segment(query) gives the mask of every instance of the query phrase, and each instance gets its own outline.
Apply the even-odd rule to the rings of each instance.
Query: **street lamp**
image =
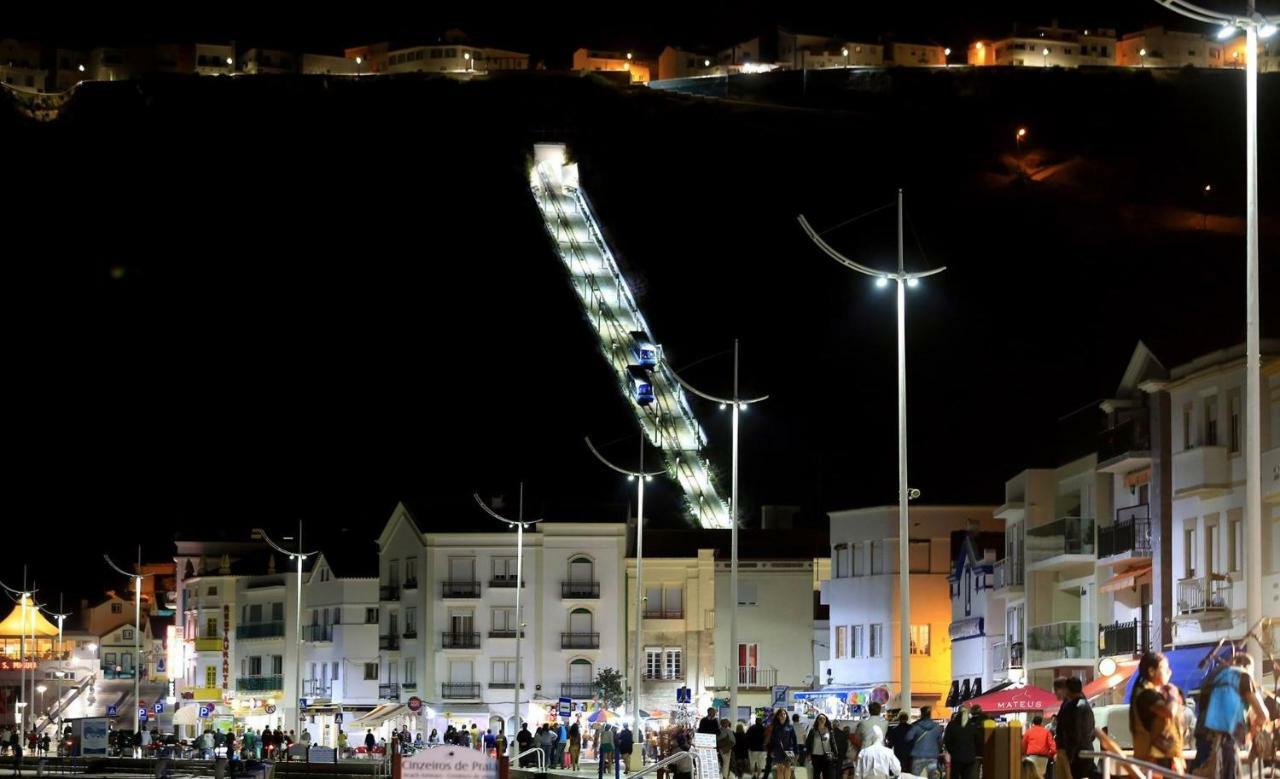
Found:
[[[626,58],[628,61],[632,60],[633,56],[632,52],[627,52],[626,54]]]
[[[43,701],[43,694],[48,690],[47,686],[43,684],[38,684],[36,690],[39,695],[39,704],[38,709],[33,718],[33,724],[36,722],[35,717],[39,717],[44,710]]]
[[[139,687],[140,677],[138,666],[140,660],[141,616],[140,608],[141,582],[144,577],[139,573],[131,574],[124,570],[114,563],[108,555],[104,554],[104,561],[119,574],[132,580],[134,585],[135,617],[134,644],[134,696],[133,700],[134,730],[135,735],[140,731],[139,710],[141,700]],[[141,571],[141,548],[139,544],[137,551],[137,567]]]
[[[1245,59],[1246,75],[1246,309],[1245,475],[1244,524],[1246,558],[1246,624],[1255,626],[1262,618],[1261,449],[1260,424],[1261,406],[1259,310],[1259,234],[1257,121],[1258,107],[1258,40],[1276,34],[1276,22],[1257,13],[1253,0],[1249,0],[1248,16],[1235,16],[1212,11],[1182,0],[1155,0],[1161,5],[1182,15],[1205,23],[1219,25],[1217,36],[1220,40],[1231,39],[1243,29],[1246,35]],[[1250,648],[1256,667],[1263,668],[1262,650],[1255,642]]]
[[[1048,67],[1047,62],[1047,58],[1050,53],[1050,49],[1046,47],[1042,49],[1043,65],[1044,67]]]
[[[1207,214],[1208,200],[1212,189],[1211,184],[1205,184],[1202,191],[1202,230],[1207,230]]]
[[[1017,150],[1020,154],[1021,143],[1027,135],[1027,131],[1025,127],[1019,127],[1015,134],[1015,141]]]
[[[850,67],[849,66],[849,50],[847,46],[842,49],[842,55],[846,61],[846,68]]]
[[[767,399],[768,395],[747,399],[741,398],[739,391],[739,344],[736,338],[734,344],[733,386],[732,397],[721,398],[702,391],[694,387],[677,374],[672,367],[671,373],[685,389],[694,394],[720,404],[722,409],[729,404],[732,409],[731,500],[730,504],[731,534],[730,590],[731,608],[729,646],[732,671],[730,675],[730,712],[734,722],[738,720],[738,691],[741,673],[739,663],[737,636],[737,620],[739,595],[738,572],[738,526],[740,521],[738,485],[739,481],[739,415],[747,406]]]
[[[1145,57],[1147,54],[1147,50],[1144,48],[1140,48],[1139,52],[1140,62],[1140,67],[1145,69]]]
[[[467,71],[474,71],[474,61],[471,52],[467,51],[464,51],[463,54],[464,59],[467,63]]]
[[[584,438],[586,444],[594,456],[611,469],[620,473],[637,482],[636,581],[635,611],[636,620],[635,654],[632,672],[632,704],[634,711],[635,732],[638,739],[643,733],[643,722],[640,713],[640,696],[641,660],[643,641],[643,525],[645,484],[656,475],[660,475],[663,471],[644,471],[644,431],[640,438],[640,456],[638,470],[629,470],[621,467],[608,460],[597,450],[588,437]]]
[[[952,53],[951,47],[945,47],[943,51],[944,53],[944,67],[949,67],[949,58]]]
[[[302,584],[303,564],[306,558],[318,553],[318,551],[302,552],[302,521],[299,520],[297,541],[298,551],[292,552],[279,546],[263,530],[261,534],[264,542],[277,552],[286,556],[291,560],[296,560],[297,566],[295,625],[296,651],[295,662],[295,674],[296,686],[294,699],[296,703],[296,725],[298,734],[302,732],[302,650]]]
[[[903,214],[903,194],[900,188],[897,194],[897,272],[878,271],[846,257],[835,250],[810,225],[803,215],[797,218],[810,239],[829,256],[844,266],[875,279],[877,287],[886,287],[890,279],[896,281],[898,402],[899,552],[901,692],[901,707],[908,711],[911,705],[910,632],[910,579],[908,505],[910,493],[907,483],[907,417],[905,315],[905,288],[919,285],[919,279],[940,273],[946,266],[918,272],[907,272],[904,267]]]
[[[517,571],[515,591],[515,618],[516,622],[515,639],[515,673],[514,688],[513,733],[507,736],[512,758],[518,754],[519,746],[516,740],[521,724],[521,718],[519,709],[521,682],[521,659],[520,644],[524,626],[521,617],[521,591],[523,587],[522,569],[523,549],[523,536],[525,529],[537,524],[542,519],[526,521],[523,518],[523,481],[519,487],[519,497],[517,519],[511,520],[498,514],[485,504],[478,494],[473,493],[473,497],[482,510],[492,517],[510,526],[514,526],[517,531]]]

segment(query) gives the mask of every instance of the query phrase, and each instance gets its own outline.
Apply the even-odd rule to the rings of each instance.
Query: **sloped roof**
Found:
[[[54,637],[58,635],[58,630],[56,626],[47,620],[33,604],[28,596],[23,596],[21,603],[16,605],[7,617],[0,624],[0,637],[18,637],[24,634],[29,635]]]

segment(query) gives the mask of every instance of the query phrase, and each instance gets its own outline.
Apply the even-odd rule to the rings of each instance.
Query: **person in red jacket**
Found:
[[[1043,724],[1043,719],[1042,715],[1036,715],[1024,734],[1022,740],[1022,749],[1024,756],[1032,758],[1043,776],[1051,776],[1050,768],[1057,751],[1057,746],[1052,733]]]

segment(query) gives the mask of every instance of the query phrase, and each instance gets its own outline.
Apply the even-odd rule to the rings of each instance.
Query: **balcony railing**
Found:
[[[600,594],[600,587],[599,582],[571,581],[562,581],[562,598],[598,598]]]
[[[283,675],[269,675],[267,676],[260,676],[238,677],[236,687],[237,691],[250,692],[278,691],[283,690]]]
[[[195,647],[196,651],[213,651],[218,652],[222,650],[224,641],[222,637],[212,636],[206,636],[195,639]]]
[[[379,699],[384,700],[398,700],[400,695],[400,687],[399,683],[381,683],[378,688],[379,690]]]
[[[1128,656],[1137,657],[1148,649],[1150,634],[1150,622],[1134,620],[1127,622],[1119,622],[1104,626],[1100,630],[1099,656]]]
[[[566,632],[561,634],[561,645],[562,649],[599,649],[600,634],[597,632]]]
[[[307,679],[303,681],[303,695],[309,697],[318,697],[325,698],[329,697],[331,688],[329,680],[317,679]]]
[[[1135,557],[1150,557],[1152,553],[1151,548],[1151,529],[1148,504],[1141,504],[1117,510],[1115,523],[1111,526],[1098,528],[1098,555],[1100,559],[1128,553]]]
[[[386,651],[399,650],[400,636],[392,634],[394,635],[379,635],[379,649]]]
[[[400,596],[400,588],[396,585],[381,585],[379,589],[379,599],[382,601],[392,601],[399,600]]]
[[[416,628],[405,628],[405,629],[401,637],[407,640],[411,639],[415,639],[419,636]]]
[[[1096,658],[1096,626],[1090,623],[1071,621],[1064,621],[1031,627],[1028,632],[1027,639],[1029,653],[1027,658],[1031,662],[1043,662],[1069,659]]]
[[[645,619],[683,619],[683,609],[678,607],[676,608],[645,608],[643,615]]]
[[[401,587],[405,590],[417,590],[418,586],[418,583],[416,579],[411,579],[405,581]]]
[[[594,683],[588,682],[561,683],[560,696],[578,699],[589,699],[594,697],[596,693],[596,688]]]
[[[685,677],[684,671],[667,671],[645,671],[642,675],[643,680],[648,681],[683,681]]]
[[[271,622],[251,623],[241,624],[236,627],[236,639],[248,639],[281,637],[285,635],[285,621],[273,621]]]
[[[477,683],[442,682],[442,698],[448,700],[457,700],[478,699],[480,696],[480,685]]]
[[[442,597],[447,598],[476,598],[480,597],[481,591],[481,583],[478,581],[446,581],[442,583]]]
[[[1009,670],[1010,666],[1010,658],[1009,643],[1001,641],[993,644],[991,648],[991,665],[993,672],[1005,672]]]
[[[108,679],[132,679],[135,674],[135,669],[131,668],[126,669],[114,667],[102,666],[101,670],[103,678]]]
[[[491,629],[488,633],[489,638],[516,638],[516,629]],[[524,631],[520,631],[520,637],[522,638],[526,637]]]
[[[515,588],[516,584],[516,578],[513,574],[509,576],[498,576],[492,577],[489,581],[489,588]]]
[[[492,681],[488,683],[489,689],[500,689],[513,690],[515,689],[515,685],[514,681],[506,682]],[[527,685],[523,682],[521,682],[520,689],[524,689]]]
[[[738,683],[740,687],[757,688],[771,688],[777,684],[777,669],[770,667],[746,666],[738,666]],[[726,668],[725,680],[732,678],[733,668]]]
[[[1092,518],[1076,517],[1063,517],[1044,525],[1029,529],[1026,534],[1026,547],[1029,564],[1035,564],[1062,555],[1092,555],[1096,554],[1095,535],[1095,522]]]
[[[476,649],[480,648],[480,634],[477,632],[444,632],[442,635],[442,647],[446,649]]]
[[[1009,646],[1009,669],[1023,669],[1025,664],[1025,646],[1023,642],[1012,642]]]
[[[312,642],[323,642],[332,641],[332,625],[315,624],[303,626],[302,640]]]
[[[1219,574],[1180,580],[1178,583],[1177,598],[1178,615],[1192,615],[1213,612],[1230,611],[1232,607],[1232,582],[1229,578]]]
[[[1128,453],[1145,453],[1150,451],[1150,439],[1147,419],[1143,417],[1134,417],[1104,431],[1099,435],[1097,459],[1100,464]]]
[[[997,561],[993,567],[994,589],[999,590],[1011,587],[1022,587],[1024,583],[1024,572],[1021,558],[1011,558],[1007,557]]]

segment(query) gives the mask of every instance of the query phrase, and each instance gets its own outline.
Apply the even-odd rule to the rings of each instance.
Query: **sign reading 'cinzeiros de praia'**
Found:
[[[428,748],[409,757],[402,757],[393,761],[393,779],[498,779],[498,760],[486,753],[464,748],[441,746]]]

